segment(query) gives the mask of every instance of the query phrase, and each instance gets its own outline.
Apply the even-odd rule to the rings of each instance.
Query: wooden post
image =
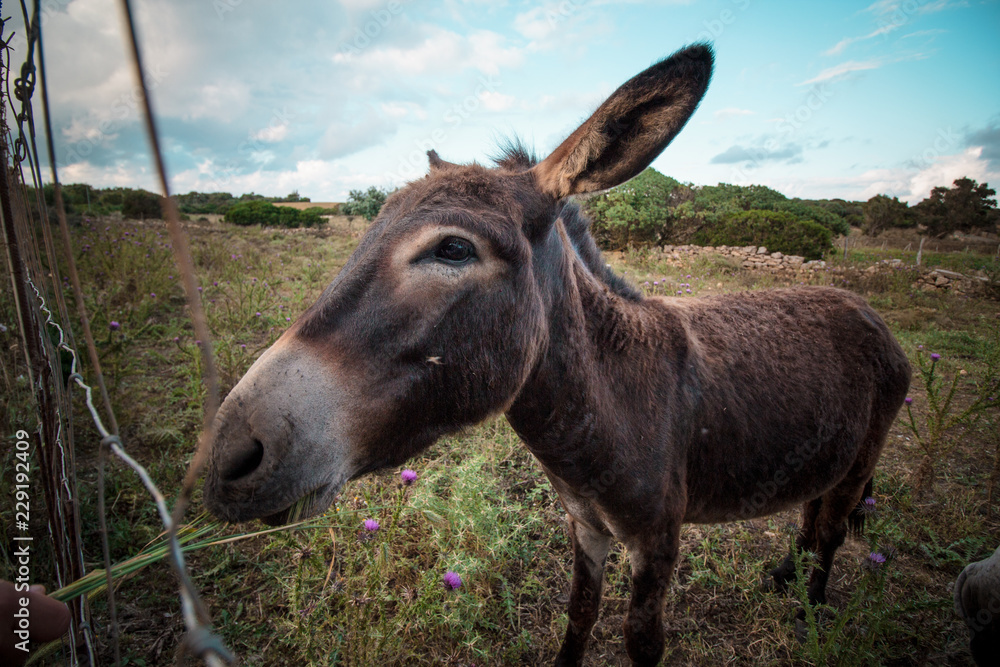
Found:
[[[926,237],[921,237],[916,259],[916,266],[920,266],[921,264],[922,250]]]

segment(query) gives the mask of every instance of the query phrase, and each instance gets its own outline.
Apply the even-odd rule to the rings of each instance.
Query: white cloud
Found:
[[[287,123],[282,123],[277,125],[272,125],[252,133],[251,134],[251,139],[268,143],[273,143],[281,141],[288,135],[289,127]]]
[[[808,85],[821,82],[838,80],[854,72],[868,70],[876,69],[884,64],[877,61],[849,61],[823,70],[817,76],[802,82],[798,85]]]
[[[336,64],[352,63],[356,68],[361,67],[382,77],[386,72],[408,75],[431,73],[438,77],[472,68],[487,74],[497,74],[501,67],[521,65],[524,51],[516,47],[505,45],[505,38],[496,32],[481,30],[462,35],[434,26],[430,26],[424,39],[417,46],[407,47],[395,46],[371,47],[351,56],[339,53],[332,57]]]
[[[973,146],[960,153],[942,156],[934,160],[934,162],[911,177],[909,181],[909,189],[906,199],[913,205],[928,196],[932,188],[939,186],[951,186],[954,180],[963,177],[968,177],[980,182],[998,181],[1000,173],[992,172],[988,161],[982,157],[982,146]]]
[[[838,55],[844,51],[846,47],[853,43],[870,39],[892,32],[901,27],[902,23],[886,23],[866,35],[858,37],[848,37],[843,39],[830,49],[826,50],[823,55],[833,56]]]
[[[498,112],[507,110],[515,106],[516,100],[513,96],[507,95],[494,91],[485,91],[479,94],[479,98],[485,110]]]
[[[1000,182],[1000,172],[990,170],[989,160],[982,158],[982,147],[972,147],[962,152],[938,157],[925,166],[870,169],[856,175],[842,177],[803,179],[794,179],[780,183],[765,182],[768,186],[775,187],[785,194],[805,197],[840,198],[864,201],[878,194],[893,196],[914,205],[926,198],[934,187],[941,186],[950,187],[954,180],[966,176],[980,182]]]
[[[245,174],[227,175],[224,169],[207,160],[195,168],[178,173],[173,179],[175,192],[198,191],[202,192],[225,191],[236,193],[255,192],[269,194],[297,191],[312,197],[313,201],[345,201],[349,189],[364,189],[372,185],[386,187],[390,185],[385,173],[360,171],[333,160],[310,159],[297,162],[293,169],[264,171],[260,170]]]
[[[719,120],[724,120],[728,118],[749,115],[754,115],[753,111],[736,107],[730,107],[717,110],[713,113],[713,117]]]

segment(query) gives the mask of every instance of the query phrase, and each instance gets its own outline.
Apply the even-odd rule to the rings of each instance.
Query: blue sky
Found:
[[[625,80],[688,42],[714,42],[717,66],[711,87],[694,117],[652,166],[686,183],[764,183],[790,196],[865,199],[883,192],[916,203],[933,188],[965,175],[1000,186],[1000,0],[879,0],[872,2],[791,2],[754,0],[652,1],[563,0],[549,3],[464,1],[349,0],[341,2],[238,0],[134,1],[174,191],[227,191],[283,195],[295,190],[315,201],[343,201],[351,188],[398,186],[425,173],[428,147],[452,162],[487,161],[499,139],[517,134],[544,157]],[[46,50],[62,181],[155,188],[114,0],[43,0]]]

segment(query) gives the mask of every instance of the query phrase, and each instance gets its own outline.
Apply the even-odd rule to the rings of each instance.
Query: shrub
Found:
[[[632,246],[662,245],[671,234],[674,215],[669,206],[674,203],[680,190],[686,187],[674,179],[663,175],[652,168],[648,168],[627,183],[616,187],[604,194],[589,198],[584,205],[586,212],[592,220],[592,234],[599,245],[607,249],[620,249]]]
[[[136,190],[126,189],[122,195],[121,207],[122,215],[127,218],[158,218],[162,216],[161,196],[144,190]]]
[[[824,226],[835,234],[845,236],[850,233],[850,225],[842,216],[827,209],[796,199],[778,203],[773,210],[791,213],[801,220],[810,220]]]
[[[779,211],[751,210],[728,215],[719,222],[706,225],[694,235],[693,242],[699,245],[716,246],[743,246],[750,245],[765,246],[771,251],[779,251],[786,254],[798,255],[811,259],[820,259],[831,247],[832,232],[814,221],[800,220],[790,213]]]
[[[367,191],[355,190],[350,190],[348,201],[340,206],[340,212],[345,215],[359,215],[370,221],[374,220],[387,198],[388,192],[379,188],[372,186]]]
[[[239,226],[260,225],[291,228],[298,227],[312,227],[321,223],[321,216],[315,211],[316,207],[302,211],[289,207],[279,207],[265,201],[256,200],[237,203],[231,206],[225,213],[225,221]]]
[[[863,206],[863,217],[862,230],[866,235],[875,236],[887,228],[901,225],[907,219],[908,205],[904,202],[900,202],[897,197],[890,197],[881,194],[871,197]]]

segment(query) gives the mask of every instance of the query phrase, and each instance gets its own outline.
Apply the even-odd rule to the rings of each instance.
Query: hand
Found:
[[[28,591],[18,591],[12,583],[0,580],[0,663],[7,665],[20,666],[26,661],[29,655],[27,641],[40,642],[52,641],[60,637],[68,630],[71,618],[68,606],[45,595],[45,587],[40,585],[31,585]],[[22,606],[20,598],[27,598],[28,602],[27,606]]]

